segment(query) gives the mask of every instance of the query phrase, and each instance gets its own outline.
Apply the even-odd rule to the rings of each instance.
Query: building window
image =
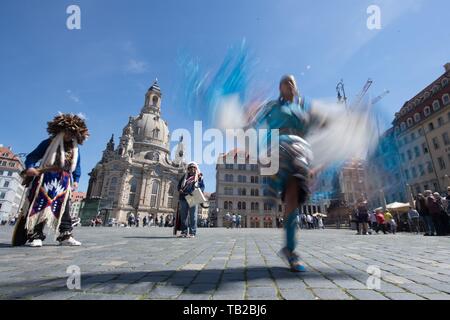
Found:
[[[428,173],[433,173],[433,167],[431,162],[429,160],[427,163],[427,167]],[[427,189],[429,188],[424,188]]]
[[[439,157],[438,160],[439,165],[440,169],[440,170],[444,170],[446,169],[446,165],[445,160],[441,157]]]
[[[404,131],[406,128],[406,123],[404,122],[402,122],[400,126],[402,131]]]
[[[173,204],[174,190],[173,184],[170,184],[170,186],[168,192],[168,198],[167,207],[169,208],[173,208]]]
[[[10,184],[10,182],[9,181],[5,181],[3,186],[4,188],[8,188]]]
[[[259,209],[259,203],[257,202],[252,202],[251,205],[251,210],[254,211],[258,211]]]
[[[421,128],[418,130],[419,136],[423,136],[424,135],[424,131],[423,128]]]
[[[233,209],[233,205],[232,201],[225,201],[224,204],[224,209],[227,210],[231,210]]]
[[[238,182],[241,183],[246,183],[247,181],[246,176],[240,175],[238,177]]]
[[[444,125],[444,119],[441,117],[439,117],[438,120],[438,125],[439,127]]]
[[[233,195],[233,188],[231,187],[225,187],[224,190],[225,195]]]
[[[450,95],[448,94],[444,94],[442,98],[442,101],[445,106],[449,104],[450,104]]]
[[[246,165],[244,164],[239,164],[238,166],[238,170],[246,170]]]
[[[446,78],[444,78],[441,83],[442,85],[442,87],[444,87],[448,85],[448,79]]]
[[[416,167],[413,167],[411,170],[412,176],[413,178],[417,178],[417,172]]]
[[[420,163],[418,167],[419,169],[420,176],[424,176],[425,174],[424,166],[421,164]]]
[[[450,133],[446,132],[444,134],[443,132],[442,138],[443,136],[444,145],[448,146],[449,144],[450,146],[450,141],[449,134]]]
[[[225,181],[228,182],[233,182],[233,175],[231,174],[225,174]]]
[[[419,122],[420,120],[420,114],[418,113],[417,112],[414,116],[414,118],[415,122]]]
[[[415,134],[413,131],[411,134],[411,141],[414,141],[415,139]]]
[[[439,149],[440,147],[438,139],[438,137],[436,137],[432,139],[432,142],[435,150]]]
[[[229,170],[233,170],[233,164],[226,164],[225,167],[225,169]]]
[[[246,210],[246,202],[238,202],[238,210]]]
[[[427,144],[425,143],[423,143],[422,146],[423,153],[426,154],[429,152],[428,149]]]
[[[410,127],[413,125],[413,119],[412,118],[408,118],[407,121],[407,126]]]
[[[407,150],[407,152],[408,160],[412,160],[412,154],[411,150]]]
[[[108,191],[108,196],[110,199],[114,199],[116,192],[117,188],[117,184],[118,180],[117,177],[112,177],[110,181]]]
[[[129,194],[128,205],[133,206],[134,206],[135,198],[137,190],[137,182],[136,178],[132,178],[130,181],[130,190]]]
[[[424,115],[425,117],[429,116],[431,112],[431,108],[428,106],[427,105],[424,109]]]
[[[433,131],[434,129],[434,123],[432,122],[428,124],[428,127],[429,131]]]
[[[238,188],[238,195],[242,196],[246,196],[246,188]]]
[[[156,208],[158,194],[159,192],[159,188],[160,186],[159,181],[154,180],[152,183],[151,193],[150,200],[150,207],[152,208]]]
[[[415,146],[414,149],[415,154],[416,158],[420,157],[420,151],[418,146]]]
[[[251,176],[251,183],[257,183],[255,184],[259,183],[259,177],[257,176]]]
[[[440,109],[440,104],[439,100],[435,100],[432,105],[433,106],[433,110],[436,111]]]
[[[159,134],[160,130],[158,128],[154,128],[156,129],[153,129],[153,139],[157,139],[159,138]]]

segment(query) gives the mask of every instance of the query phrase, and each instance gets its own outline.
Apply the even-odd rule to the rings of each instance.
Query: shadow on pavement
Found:
[[[270,272],[277,280],[296,279],[307,279],[328,277],[335,280],[341,278],[347,279],[350,274],[346,274],[335,272],[327,272],[321,273],[310,271],[303,273],[292,273],[287,268],[279,267],[268,268],[264,267],[251,267],[249,268],[219,269],[208,269],[200,271],[194,270],[176,270],[154,271],[124,272],[110,272],[88,273],[82,274],[81,279],[81,289],[77,292],[92,292],[91,289],[95,289],[94,293],[116,293],[121,294],[127,287],[136,285],[143,286],[147,283],[148,293],[151,289],[153,284],[182,288],[186,288],[186,293],[197,294],[201,294],[216,289],[218,283],[221,288],[228,286],[233,286],[233,283],[271,279]],[[36,296],[48,293],[69,292],[66,285],[67,277],[55,277],[46,279],[23,281],[8,283],[2,283],[1,286],[3,288],[0,299],[17,299],[24,298],[31,295]],[[101,287],[105,287],[105,292],[102,291]],[[116,291],[110,289],[118,287]]]

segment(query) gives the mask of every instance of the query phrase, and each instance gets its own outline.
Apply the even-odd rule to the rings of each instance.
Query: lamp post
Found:
[[[410,206],[414,208],[414,198],[412,192],[412,188],[410,184],[406,184],[408,194],[408,198]]]
[[[380,191],[381,199],[383,205],[383,209],[385,212],[387,208],[387,204],[385,196],[384,191],[382,188]]]

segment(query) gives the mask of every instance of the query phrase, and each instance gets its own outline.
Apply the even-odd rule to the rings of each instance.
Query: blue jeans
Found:
[[[197,221],[197,206],[190,208],[186,200],[181,199],[180,202],[180,211],[181,233],[184,234],[188,235],[186,234],[196,235]]]
[[[426,227],[426,232],[429,234],[435,234],[436,232],[435,225],[434,225],[432,217],[429,215],[424,215],[426,216],[422,216]]]

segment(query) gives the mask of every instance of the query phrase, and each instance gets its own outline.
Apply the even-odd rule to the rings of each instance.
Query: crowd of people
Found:
[[[405,222],[406,228],[411,232],[419,234],[423,231],[425,236],[441,236],[450,235],[450,187],[448,187],[447,196],[443,197],[437,192],[433,192],[427,189],[423,194],[419,193],[415,199],[415,207],[410,206],[405,219],[395,218],[389,210],[377,209],[370,212],[367,206],[367,202],[362,198],[358,200],[352,215],[352,221],[356,224],[357,235],[366,235],[374,233],[378,234],[379,232],[395,234],[397,231],[399,223]]]
[[[420,234],[420,220],[423,221],[425,232],[424,236],[444,236],[450,234],[450,187],[447,188],[447,196],[443,197],[437,192],[433,193],[431,190],[427,190],[422,194],[418,194],[416,198],[416,208],[410,208],[408,214],[408,218],[411,222],[410,223],[416,232]]]
[[[241,228],[241,222],[242,218],[240,214],[236,214],[234,213],[232,214],[228,213],[226,214],[225,215],[225,220],[224,218],[225,223],[225,227],[228,229],[233,228]]]

